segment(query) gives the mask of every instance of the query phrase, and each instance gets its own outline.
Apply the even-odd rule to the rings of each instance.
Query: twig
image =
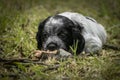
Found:
[[[107,48],[120,51],[120,47],[113,45],[109,44],[105,44],[104,47],[105,48]]]
[[[37,60],[23,59],[4,59],[0,58],[0,65],[2,62],[5,66],[6,64],[9,65],[14,65],[15,62],[19,62],[25,64],[32,64],[30,63],[35,64],[47,66],[47,68],[41,71],[44,72],[45,72],[49,70],[54,70],[58,68],[59,68],[60,64],[56,64],[52,65],[54,64],[50,65],[46,64]],[[7,76],[14,77],[18,75],[16,75],[11,74]],[[0,74],[0,76],[5,76],[7,75]]]
[[[47,66],[52,66],[47,64],[46,64],[43,62],[41,62],[38,60],[25,59],[4,59],[0,58],[0,63],[7,64],[14,64],[16,62],[24,63],[28,64],[26,63],[31,64],[35,64]]]
[[[5,76],[10,77],[15,77],[13,78],[20,77],[16,74],[10,74],[12,73],[8,74],[0,74],[0,77],[7,77]]]
[[[0,58],[0,62],[4,63],[8,63],[17,62],[23,62],[24,63],[29,61],[31,60],[25,59],[4,59]]]
[[[59,68],[60,66],[60,64],[56,64],[52,66],[50,66],[46,69],[43,70],[43,72],[45,72],[49,70],[54,70]]]

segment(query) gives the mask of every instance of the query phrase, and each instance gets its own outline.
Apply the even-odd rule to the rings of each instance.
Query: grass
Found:
[[[0,58],[14,59],[15,58],[29,58],[29,56],[33,54],[33,51],[37,49],[35,37],[40,20],[41,21],[47,17],[55,14],[60,12],[69,11],[73,11],[81,13],[86,16],[90,16],[94,18],[99,22],[104,25],[107,31],[108,35],[108,39],[107,43],[112,44],[116,46],[120,46],[120,34],[119,36],[120,28],[120,14],[119,16],[120,10],[120,1],[118,0],[112,1],[114,0],[95,0],[97,1],[91,0],[68,0],[67,2],[63,0],[60,1],[56,0],[25,0],[1,0],[0,3]],[[35,79],[36,80],[61,80],[65,79],[72,80],[119,80],[120,78],[119,76],[120,72],[120,52],[115,50],[108,49],[104,49],[99,53],[102,55],[98,56],[95,55],[91,56],[87,56],[84,54],[78,57],[74,58],[70,58],[63,60],[47,59],[49,60],[43,62],[49,66],[34,64],[32,63],[28,64],[15,62],[14,65],[4,65],[2,62],[0,65],[0,79],[3,80],[16,79],[31,80]],[[55,68],[55,64],[59,64],[59,67]]]
[[[74,57],[76,57],[76,55],[78,44],[78,39],[76,42],[75,40],[73,46],[70,46],[70,48],[73,53]]]

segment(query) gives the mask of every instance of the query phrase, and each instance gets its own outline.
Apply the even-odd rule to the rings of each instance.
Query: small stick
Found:
[[[107,48],[120,51],[120,47],[113,45],[109,44],[105,44],[104,47]]]
[[[40,50],[36,50],[34,53],[34,56],[38,58],[40,58],[42,54],[49,54],[47,55],[52,54],[57,54],[58,52],[58,50],[51,51],[47,50],[47,51]]]

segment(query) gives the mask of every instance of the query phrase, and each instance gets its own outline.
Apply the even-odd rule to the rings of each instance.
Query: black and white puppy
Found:
[[[81,53],[82,51],[89,52],[89,53],[93,52],[93,53],[98,51],[102,49],[102,45],[106,42],[106,32],[104,28],[101,24],[98,23],[92,18],[84,16],[78,13],[68,12],[63,12],[65,13],[58,14],[54,16],[49,17],[42,22],[40,24],[38,29],[37,36],[36,35],[38,49],[49,50],[53,51],[54,50],[59,49],[63,49],[67,51],[69,51],[71,46],[75,43],[73,42],[78,42],[77,49],[77,54]]]

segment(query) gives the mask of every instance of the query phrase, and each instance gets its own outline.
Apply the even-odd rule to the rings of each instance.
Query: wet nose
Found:
[[[49,43],[51,44],[48,44],[47,48],[48,50],[53,51],[57,49],[57,44],[53,43]]]

